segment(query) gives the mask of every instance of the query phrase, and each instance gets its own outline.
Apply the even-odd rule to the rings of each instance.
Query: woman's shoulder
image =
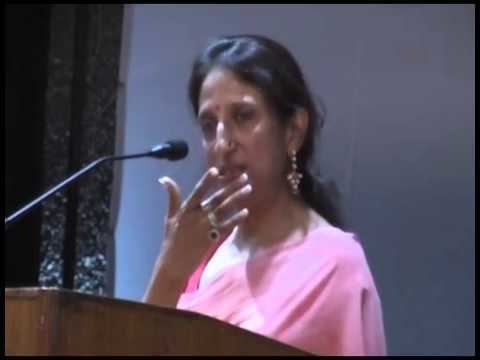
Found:
[[[247,272],[249,276],[249,289],[255,288],[262,289],[257,293],[268,294],[279,299],[297,299],[301,305],[310,299],[321,297],[325,299],[351,299],[364,291],[371,292],[375,291],[373,280],[363,249],[355,234],[329,225],[323,225],[310,231],[301,241],[284,248],[271,257],[266,257],[257,262],[253,262]]]
[[[335,269],[336,273],[348,276],[355,274],[365,274],[369,275],[369,269],[364,250],[362,245],[356,233],[343,230],[329,224],[318,227],[309,232],[305,238],[300,256],[312,264],[320,267],[328,264]]]
[[[341,257],[348,257],[361,255],[364,252],[358,236],[356,233],[341,229],[329,224],[324,224],[308,232],[305,237],[305,245],[310,248],[314,248],[315,252],[320,251]]]

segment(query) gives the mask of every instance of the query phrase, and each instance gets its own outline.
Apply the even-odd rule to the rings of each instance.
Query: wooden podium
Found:
[[[213,318],[191,312],[148,305],[143,303],[85,294],[74,291],[52,288],[6,288],[5,293],[5,355],[243,355],[281,355],[290,356],[310,354],[284,344],[239,328]]]

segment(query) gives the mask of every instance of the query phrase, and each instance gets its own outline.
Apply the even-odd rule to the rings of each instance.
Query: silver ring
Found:
[[[216,228],[218,227],[217,220],[213,212],[208,212],[207,215],[207,217],[211,226],[214,228]]]

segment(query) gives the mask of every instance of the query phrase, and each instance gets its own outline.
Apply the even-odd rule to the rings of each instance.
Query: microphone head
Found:
[[[159,158],[166,158],[171,161],[180,160],[186,157],[188,153],[188,145],[185,141],[181,140],[170,140],[163,144],[156,146],[151,150],[150,155],[151,156]]]
[[[167,158],[170,160],[180,160],[184,158],[188,155],[188,151],[189,151],[188,145],[185,141],[181,140],[172,140],[167,142],[170,146],[170,150],[168,153]]]

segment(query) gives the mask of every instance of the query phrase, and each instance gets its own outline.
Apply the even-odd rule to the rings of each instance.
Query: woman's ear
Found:
[[[288,154],[297,153],[302,146],[304,142],[309,123],[309,118],[308,114],[306,110],[302,108],[298,108],[295,113],[292,119],[289,123],[287,128],[286,137],[286,143]]]

